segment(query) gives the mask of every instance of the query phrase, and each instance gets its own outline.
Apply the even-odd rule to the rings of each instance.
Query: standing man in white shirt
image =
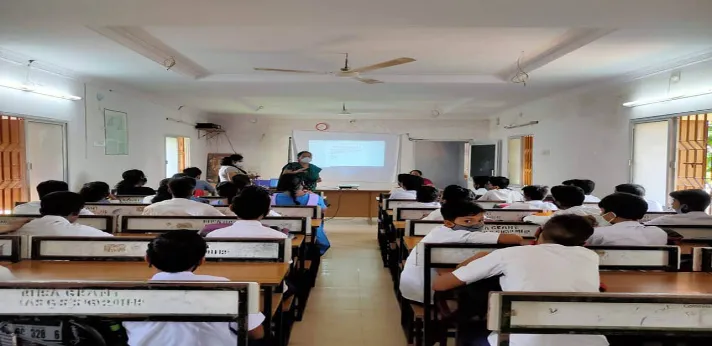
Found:
[[[214,230],[208,233],[206,237],[228,237],[251,238],[272,238],[283,239],[288,238],[286,234],[265,226],[259,221],[270,213],[271,198],[268,191],[261,187],[252,185],[244,188],[233,200],[230,208],[236,215],[238,219],[230,226]]]
[[[509,184],[510,182],[508,178],[499,176],[497,177],[491,177],[486,187],[488,191],[484,195],[477,200],[482,201],[503,201],[506,203],[510,203],[517,202],[525,200],[524,199],[521,193],[508,189]]]
[[[691,225],[712,226],[712,216],[704,212],[710,205],[710,196],[706,191],[696,189],[694,190],[683,190],[671,192],[669,196],[673,198],[672,207],[679,214],[659,217],[647,222],[646,225]]]
[[[403,179],[399,184],[403,190],[401,191],[395,190],[390,194],[389,199],[396,200],[416,200],[417,194],[417,189],[421,186],[423,186],[423,178],[421,177],[409,174],[405,174],[402,178],[399,174],[399,179]]]
[[[558,210],[557,206],[550,202],[546,202],[542,200],[548,195],[549,190],[547,186],[534,185],[526,186],[522,189],[524,197],[524,202],[519,202],[513,203],[503,209],[523,209],[546,210],[551,210],[555,211]]]
[[[592,180],[584,179],[573,179],[562,182],[562,185],[571,185],[576,186],[580,188],[584,191],[585,197],[584,203],[595,203],[600,202],[600,199],[592,194],[595,188],[595,184]]]
[[[169,191],[174,198],[167,200],[152,204],[144,208],[142,215],[165,216],[225,216],[212,206],[206,203],[198,202],[190,199],[196,186],[195,179],[187,177],[172,178],[168,184]]]
[[[84,200],[79,194],[67,191],[49,193],[43,197],[41,201],[40,213],[43,217],[32,220],[17,230],[16,235],[39,236],[77,236],[100,237],[109,237],[113,235],[89,226],[78,224],[76,222],[84,205]]]
[[[455,202],[456,201],[474,201],[475,197],[474,193],[470,190],[466,188],[456,185],[448,185],[443,191],[441,197],[441,204],[445,204],[449,201]],[[424,218],[423,220],[443,220],[441,209],[437,209]]]
[[[621,246],[658,246],[667,245],[668,239],[667,233],[658,227],[641,225],[640,221],[645,215],[649,206],[643,198],[636,195],[625,193],[614,193],[602,199],[599,205],[602,217],[612,225],[609,226],[596,228],[593,234],[587,242],[590,245]]]
[[[535,245],[514,247],[496,250],[488,254],[482,253],[464,262],[455,271],[436,277],[433,284],[434,291],[445,291],[491,277],[502,275],[499,280],[502,291],[543,292],[600,292],[599,256],[595,252],[583,247],[584,242],[593,234],[593,226],[586,218],[575,215],[560,215],[552,218],[544,225]],[[514,334],[510,336],[510,346],[604,346],[609,344],[604,336],[594,335],[529,334]],[[499,345],[497,333],[492,333],[488,339],[490,345]]]
[[[40,200],[49,193],[65,191],[70,191],[67,183],[63,181],[51,180],[47,181],[44,181],[38,184],[36,188],[37,193]],[[24,203],[17,206],[13,209],[13,214],[18,215],[40,215],[40,207],[41,201],[32,201],[30,202]],[[93,215],[93,213],[83,208],[80,213],[80,215]]]
[[[205,262],[205,257],[207,250],[207,242],[195,232],[180,230],[173,230],[160,235],[149,243],[146,253],[146,260],[150,266],[155,267],[159,271],[149,281],[231,281],[226,278],[207,275],[197,275],[193,272]],[[224,322],[124,322],[123,324],[127,332],[129,346],[155,346],[160,345],[183,346],[205,345],[216,346],[232,346],[237,345],[237,338],[235,333],[236,325]],[[266,317],[261,313],[248,315],[248,336],[252,339],[260,339],[264,337],[264,331],[261,325]]]
[[[636,184],[620,184],[615,187],[615,192],[626,193],[632,194],[640,197],[644,199],[648,205],[648,212],[660,212],[664,211],[662,204],[656,201],[645,198],[646,194],[646,190],[642,185]]]

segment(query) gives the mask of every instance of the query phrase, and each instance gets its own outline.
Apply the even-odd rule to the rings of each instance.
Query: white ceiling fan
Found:
[[[363,78],[360,74],[367,72],[417,61],[415,59],[407,57],[403,57],[391,60],[368,66],[352,69],[349,67],[348,52],[346,54],[344,67],[337,71],[329,72],[321,72],[300,70],[265,68],[254,68],[254,70],[261,71],[276,72],[295,73],[310,74],[333,75],[339,77],[346,77],[354,79],[367,84],[378,84],[383,82],[375,79]]]

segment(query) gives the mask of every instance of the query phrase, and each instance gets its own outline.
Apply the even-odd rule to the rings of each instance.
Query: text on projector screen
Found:
[[[313,155],[313,163],[321,168],[336,167],[383,167],[385,164],[385,157],[386,145],[385,141],[365,141],[343,140],[308,140],[309,150]]]

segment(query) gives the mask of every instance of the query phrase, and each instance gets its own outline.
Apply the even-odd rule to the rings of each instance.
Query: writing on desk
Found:
[[[519,225],[503,225],[485,224],[483,231],[489,231],[501,233],[512,233],[524,235],[531,235],[535,232],[536,228],[529,228],[523,227]]]
[[[127,251],[126,244],[108,244],[104,245],[104,252],[109,253],[120,253],[125,252]]]
[[[225,255],[229,254],[229,251],[225,249],[208,249],[206,254],[209,255]]]
[[[61,289],[26,289],[21,292],[20,306],[47,307],[81,307],[85,306],[92,307],[138,307],[144,305],[144,300],[139,298],[132,298],[122,297],[121,291],[109,290],[94,290],[72,289],[65,290]]]
[[[231,224],[235,222],[237,220],[233,219],[204,219],[202,220],[203,224]]]

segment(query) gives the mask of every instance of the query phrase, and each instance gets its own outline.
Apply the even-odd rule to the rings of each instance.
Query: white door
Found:
[[[166,178],[171,178],[174,174],[179,173],[179,157],[178,138],[174,137],[166,137],[165,147],[166,163]]]
[[[668,177],[669,165],[669,133],[670,125],[668,120],[654,122],[636,123],[633,126],[633,155],[631,168],[632,170],[632,182],[643,186],[646,190],[646,198],[660,203],[666,206],[667,198]]]
[[[66,181],[65,170],[66,165],[65,144],[65,130],[63,124],[36,122],[28,119],[26,130],[27,166],[29,183],[28,183],[31,193],[31,200],[38,200],[39,198],[36,191],[36,187],[40,182],[48,180],[55,180]]]

